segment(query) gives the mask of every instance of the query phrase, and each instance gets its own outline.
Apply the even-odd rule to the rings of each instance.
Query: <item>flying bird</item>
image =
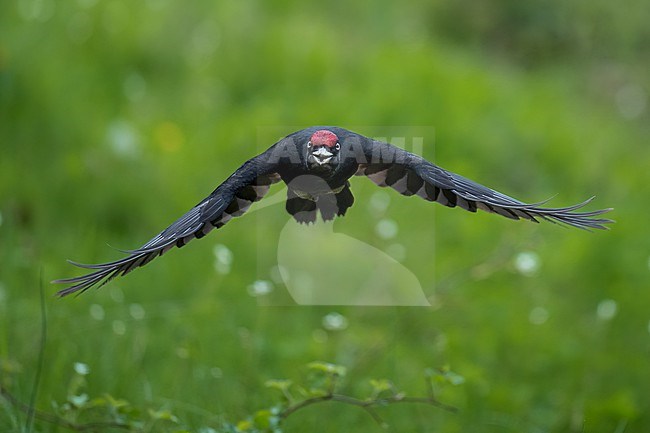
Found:
[[[599,217],[610,210],[580,211],[592,198],[572,206],[556,208],[543,207],[544,202],[529,204],[520,201],[437,166],[419,156],[384,142],[372,139],[339,127],[311,127],[293,133],[280,140],[264,152],[247,161],[209,195],[168,227],[139,248],[125,251],[128,256],[115,261],[98,264],[83,264],[70,261],[73,265],[90,270],[86,275],[52,281],[70,285],[56,293],[61,296],[84,291],[96,285],[102,285],[114,278],[128,273],[175,247],[182,247],[194,238],[201,238],[216,228],[220,228],[233,218],[243,215],[252,204],[262,199],[273,184],[282,181],[288,186],[286,209],[298,223],[314,223],[319,213],[325,222],[344,215],[354,202],[349,180],[354,175],[367,177],[380,187],[390,187],[405,196],[418,196],[428,201],[435,201],[448,207],[459,207],[474,213],[479,209],[512,219],[543,220],[584,229],[607,229],[605,225],[614,221]]]

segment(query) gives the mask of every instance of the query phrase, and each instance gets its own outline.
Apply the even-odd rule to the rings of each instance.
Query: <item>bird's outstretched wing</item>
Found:
[[[215,228],[220,228],[234,217],[240,216],[249,208],[252,203],[261,200],[268,191],[272,183],[278,182],[280,178],[273,165],[267,163],[268,158],[263,154],[246,162],[221,185],[188,212],[164,230],[138,249],[125,251],[128,255],[120,260],[99,264],[83,264],[69,261],[76,266],[92,270],[90,273],[77,277],[55,280],[53,283],[72,284],[56,293],[61,297],[78,292],[82,292],[97,284],[101,286],[115,277],[127,274],[137,267],[143,266],[174,247],[181,247],[194,238],[201,238]]]
[[[359,165],[358,175],[365,175],[380,187],[388,186],[405,196],[417,195],[429,201],[434,201],[449,207],[460,207],[474,213],[478,209],[495,213],[511,219],[526,219],[536,222],[540,219],[588,230],[593,229],[608,229],[605,225],[614,221],[599,216],[611,210],[607,209],[591,211],[578,211],[591,201],[593,197],[581,203],[572,206],[556,208],[541,207],[545,202],[529,204],[520,201],[437,166],[421,157],[386,143],[372,140],[363,145],[366,162]]]

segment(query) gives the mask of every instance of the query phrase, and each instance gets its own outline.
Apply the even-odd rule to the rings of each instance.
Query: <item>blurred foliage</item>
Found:
[[[454,2],[432,2],[430,8],[430,28],[432,33],[458,43],[492,51],[524,65],[539,66],[543,64],[587,62],[592,63],[625,58],[650,58],[650,30],[647,25],[650,12],[643,2],[628,2],[625,8],[618,4],[602,0],[565,2],[558,0],[537,0],[522,2],[507,0],[463,0]]]
[[[69,380],[67,398],[62,402],[52,401],[53,413],[36,410],[17,399],[9,390],[8,379],[14,377],[16,372],[3,371],[0,381],[0,402],[4,402],[13,428],[19,431],[19,418],[15,413],[31,417],[52,428],[60,427],[73,431],[120,431],[189,433],[193,431],[202,433],[233,432],[262,433],[281,433],[288,417],[310,406],[331,402],[361,408],[381,426],[387,426],[377,410],[391,405],[407,403],[432,406],[452,412],[457,409],[438,401],[435,396],[436,389],[443,385],[457,385],[462,383],[462,377],[450,371],[447,367],[437,370],[427,369],[427,397],[414,397],[396,389],[388,379],[370,379],[372,393],[367,397],[361,399],[340,392],[339,379],[345,375],[345,366],[316,361],[308,364],[307,369],[312,373],[303,384],[294,386],[291,380],[268,380],[265,385],[269,388],[279,390],[280,394],[269,408],[258,410],[236,423],[226,420],[219,420],[214,416],[205,417],[202,425],[190,428],[167,408],[145,410],[134,406],[124,399],[117,399],[108,394],[98,397],[91,397],[85,392],[90,368],[84,363],[74,363],[74,373]],[[293,386],[300,395],[296,398],[290,393]]]
[[[23,366],[11,385],[22,402],[29,399],[39,342],[39,268],[48,279],[75,274],[64,258],[90,262],[120,257],[107,246],[136,248],[205,196],[244,161],[295,129],[315,124],[334,124],[373,136],[421,138],[423,155],[444,167],[527,201],[538,201],[558,193],[552,204],[567,205],[595,194],[594,207],[615,207],[612,231],[592,234],[545,224],[517,223],[484,213],[472,214],[379,190],[365,179],[352,179],[356,203],[333,227],[397,258],[419,278],[431,308],[294,306],[276,270],[278,236],[289,218],[281,205],[262,207],[181,251],[174,251],[128,276],[76,299],[47,299],[49,329],[44,376],[35,403],[43,410],[67,392],[69,366],[78,361],[94,368],[87,395],[123,395],[136,407],[167,408],[194,429],[211,416],[242,420],[278,390],[263,388],[268,377],[289,377],[310,359],[328,359],[347,368],[347,377],[360,378],[349,393],[364,396],[370,378],[387,378],[407,389],[416,389],[426,366],[450,364],[465,380],[464,386],[441,391],[440,399],[460,408],[458,413],[437,413],[412,405],[385,409],[390,431],[537,431],[578,432],[644,431],[650,429],[650,330],[649,255],[647,225],[650,154],[648,26],[650,10],[642,0],[619,4],[602,1],[370,1],[317,3],[248,0],[229,2],[8,0],[0,3],[0,345],[1,369]],[[367,415],[355,408],[325,405],[299,412],[285,424],[286,431],[367,429]],[[18,432],[15,413],[1,407],[0,429]],[[354,275],[354,256],[332,272]]]

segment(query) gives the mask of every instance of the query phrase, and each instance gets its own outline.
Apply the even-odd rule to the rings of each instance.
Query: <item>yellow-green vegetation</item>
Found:
[[[34,407],[49,414],[90,405],[103,416],[131,409],[141,431],[218,431],[225,426],[289,431],[381,431],[366,410],[330,400],[295,412],[278,426],[272,408],[287,392],[299,399],[295,386],[308,386],[310,373],[336,381],[337,393],[361,399],[387,395],[426,396],[425,378],[454,385],[437,388],[436,400],[459,409],[454,412],[423,404],[392,404],[374,408],[389,431],[492,432],[632,432],[650,430],[650,253],[647,223],[650,176],[649,68],[650,10],[645,2],[480,1],[332,2],[197,1],[7,0],[0,3],[0,384],[22,403],[30,404],[37,369],[41,330],[40,279],[46,281],[47,338]],[[281,204],[261,208],[119,280],[75,298],[57,299],[48,280],[80,274],[65,258],[94,263],[122,257],[114,248],[136,248],[208,194],[245,160],[294,130],[318,124],[342,126],[375,137],[401,138],[436,164],[526,201],[539,201],[558,194],[549,205],[566,206],[597,195],[589,209],[615,207],[611,231],[595,233],[466,212],[380,190],[365,178],[352,179],[356,203],[333,229],[387,252],[417,277],[431,307],[296,306],[276,268],[279,236],[290,218]],[[0,431],[24,432],[29,412],[0,396]],[[357,257],[350,256],[328,272],[354,276]],[[66,431],[37,418],[32,431]]]

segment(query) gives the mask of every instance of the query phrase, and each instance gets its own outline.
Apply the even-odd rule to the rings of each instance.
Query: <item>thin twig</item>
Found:
[[[385,405],[399,403],[415,403],[426,404],[437,407],[450,412],[457,412],[457,408],[440,402],[431,395],[430,397],[409,397],[397,394],[389,397],[378,398],[367,400],[363,400],[353,397],[345,395],[332,393],[329,393],[324,395],[308,398],[288,407],[278,415],[281,419],[285,419],[294,413],[308,406],[327,401],[335,401],[359,407],[363,409],[380,425],[385,425],[384,421],[376,411],[375,406]]]
[[[428,397],[426,400],[428,400],[428,403],[454,413],[458,412],[458,408],[441,402],[436,398],[433,384],[431,380],[427,379],[425,380],[426,385]],[[407,399],[413,399],[413,397],[404,397]]]
[[[297,411],[306,407],[320,402],[332,400],[333,398],[333,394],[325,394],[325,395],[308,398],[288,407],[283,411],[279,415],[280,418],[285,419],[292,414]]]

